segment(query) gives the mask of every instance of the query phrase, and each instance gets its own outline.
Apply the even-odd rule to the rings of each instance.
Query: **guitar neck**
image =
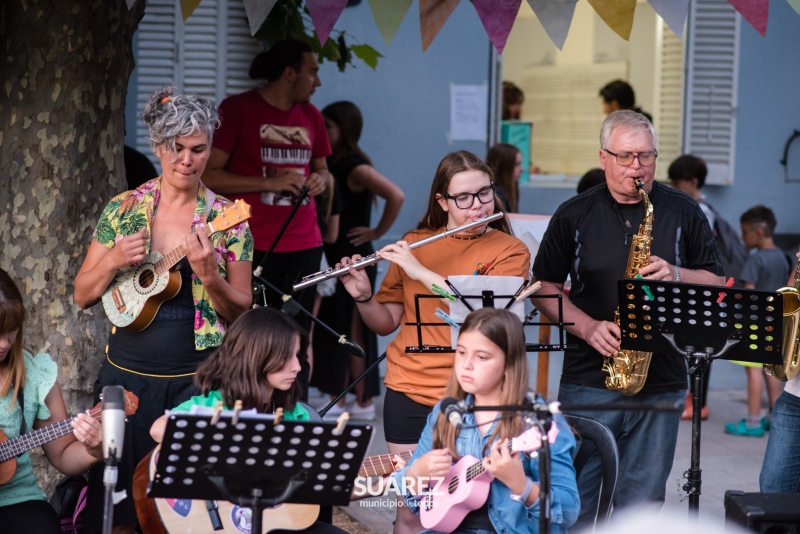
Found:
[[[186,256],[186,252],[182,244],[181,244],[161,258],[155,265],[155,272],[159,275],[171,269]],[[211,224],[207,224],[203,229],[203,230],[207,237],[216,232]]]
[[[6,461],[34,448],[74,432],[71,424],[74,418],[72,417],[67,419],[33,431],[9,440],[0,444],[0,462]]]
[[[392,460],[394,454],[387,454],[367,457],[361,467],[358,473],[358,477],[363,478],[382,476],[392,473],[395,469]],[[406,451],[398,454],[402,459],[407,461],[412,455],[412,451]]]

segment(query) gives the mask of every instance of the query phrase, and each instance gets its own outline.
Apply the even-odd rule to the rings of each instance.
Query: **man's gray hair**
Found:
[[[621,128],[626,130],[643,129],[647,130],[651,136],[654,148],[657,148],[657,135],[651,122],[643,115],[637,112],[630,110],[620,110],[610,113],[602,123],[600,135],[600,146],[603,150],[607,149],[613,131],[617,128]]]
[[[209,146],[212,141],[214,131],[221,122],[213,99],[191,94],[178,95],[176,87],[172,84],[167,84],[156,91],[149,100],[142,114],[142,118],[148,127],[151,148],[155,154],[157,149],[163,146],[169,151],[176,152],[175,138],[201,133],[207,134]]]

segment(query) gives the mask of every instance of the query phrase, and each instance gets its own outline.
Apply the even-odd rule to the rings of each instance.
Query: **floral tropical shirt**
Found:
[[[104,209],[97,224],[93,237],[101,244],[111,249],[125,236],[133,234],[145,227],[151,233],[151,227],[159,201],[161,177],[158,177],[143,184],[137,189],[125,192],[113,198]],[[224,321],[214,310],[207,292],[199,279],[193,273],[192,278],[192,292],[195,310],[194,329],[196,350],[220,346],[226,327]],[[211,239],[217,254],[220,275],[226,277],[226,262],[252,261],[254,242],[248,223],[244,222],[225,231],[212,234]],[[193,224],[212,222],[225,207],[232,205],[231,201],[215,194],[200,181]],[[146,245],[146,252],[150,253],[150,240]]]

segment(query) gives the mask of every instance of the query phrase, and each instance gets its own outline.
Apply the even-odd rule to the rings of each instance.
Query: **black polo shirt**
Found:
[[[572,283],[568,299],[593,319],[612,321],[618,304],[616,282],[624,276],[631,247],[631,237],[636,234],[644,215],[643,201],[636,204],[618,204],[604,183],[564,202],[552,217],[533,264],[533,270],[537,280],[563,284],[569,274]],[[684,193],[654,181],[649,197],[654,209],[651,254],[662,258],[671,264],[690,269],[703,269],[721,276],[722,272],[716,244],[706,218],[697,203]],[[562,382],[605,388],[605,374],[602,370],[603,357],[583,340],[568,334],[568,343],[577,343],[579,348],[565,352]],[[687,383],[686,365],[683,357],[677,354],[654,354],[643,391],[650,392],[674,391],[685,388]]]

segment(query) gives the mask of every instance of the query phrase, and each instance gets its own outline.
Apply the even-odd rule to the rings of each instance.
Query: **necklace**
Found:
[[[489,227],[488,224],[485,229],[479,234],[474,236],[468,237],[460,237],[456,235],[455,234],[450,236],[451,237],[458,240],[467,241],[474,240],[480,237],[486,233]]]

